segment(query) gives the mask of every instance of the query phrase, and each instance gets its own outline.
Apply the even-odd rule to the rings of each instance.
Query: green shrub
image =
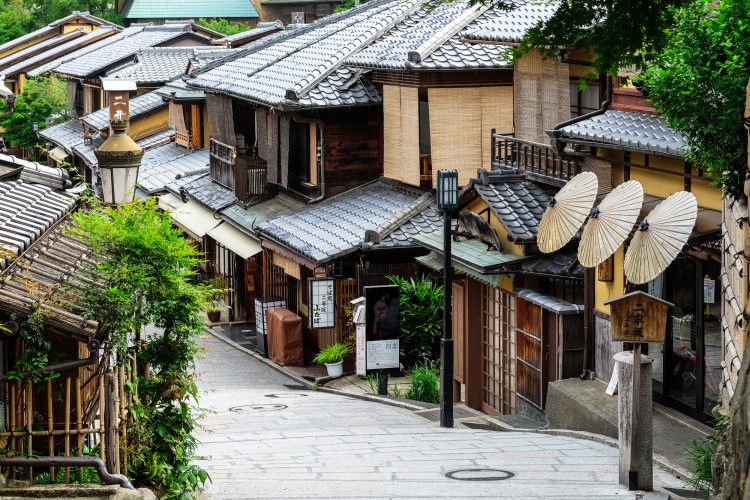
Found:
[[[710,488],[712,481],[712,475],[711,460],[716,451],[719,437],[729,424],[730,420],[726,417],[720,417],[715,423],[715,432],[702,440],[693,440],[692,444],[687,448],[685,455],[686,460],[693,466],[694,470],[693,474],[687,481],[693,489],[701,489]]]
[[[321,350],[313,360],[313,362],[321,364],[331,364],[343,361],[344,357],[349,353],[349,347],[342,343],[337,343]]]
[[[439,374],[436,362],[424,359],[414,366],[407,374],[411,382],[411,386],[405,397],[412,400],[438,404],[439,402]]]
[[[432,282],[430,277],[423,275],[418,279],[407,279],[397,276],[387,276],[388,280],[400,288],[399,306],[400,310],[400,347],[403,357],[402,362],[407,367],[415,366],[419,359],[426,357],[434,359],[438,357],[439,343],[443,322],[443,287]]]

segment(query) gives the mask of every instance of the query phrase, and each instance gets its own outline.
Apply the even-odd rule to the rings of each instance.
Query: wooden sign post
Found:
[[[633,381],[631,427],[630,459],[628,479],[628,490],[639,490],[639,479],[638,475],[639,465],[636,435],[639,428],[639,419],[641,356],[641,349],[642,343],[654,342],[659,344],[664,342],[668,310],[673,304],[640,291],[636,291],[605,302],[605,305],[611,305],[612,335],[612,341],[620,341],[633,343]]]

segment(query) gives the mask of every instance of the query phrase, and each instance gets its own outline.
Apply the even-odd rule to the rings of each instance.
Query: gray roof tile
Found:
[[[97,166],[98,161],[95,155],[94,150],[102,145],[105,139],[99,134],[94,134],[92,138],[92,144],[88,145],[82,143],[73,147],[73,152],[84,160],[89,167]],[[170,143],[174,140],[175,132],[171,127],[165,130],[140,139],[136,141],[139,146],[147,150],[156,147]]]
[[[659,116],[643,113],[614,110],[609,110],[604,113],[572,124],[561,128],[561,140],[571,139],[599,145],[603,147],[612,146],[625,149],[648,153],[682,157],[686,146],[681,133],[670,130],[665,120]]]
[[[356,251],[364,241],[366,230],[380,231],[398,222],[405,216],[416,210],[420,210],[432,199],[432,195],[385,180],[379,180],[348,191],[319,203],[271,220],[256,226],[257,233],[282,245],[317,263],[325,263]]]
[[[230,47],[249,38],[258,37],[262,36],[267,33],[271,33],[279,30],[283,30],[284,26],[282,22],[278,20],[269,22],[258,23],[255,28],[222,38],[214,41],[215,44],[224,44],[229,47]]]
[[[0,249],[9,251],[17,255],[25,250],[56,222],[75,206],[76,201],[75,197],[39,184],[29,184],[22,181],[12,181],[10,182],[0,182]]]
[[[584,274],[585,268],[577,261],[577,248],[573,247],[564,249],[554,253],[541,255],[536,259],[524,262],[521,267],[523,272],[529,274],[565,277],[577,279],[582,279]]]
[[[540,221],[551,197],[538,185],[532,182],[514,181],[505,182],[499,181],[485,185],[477,183],[472,186],[508,232],[511,240],[517,243],[531,243],[535,242]]]
[[[93,76],[108,67],[133,57],[141,48],[156,46],[168,42],[185,34],[180,25],[160,27],[149,27],[141,28],[141,31],[132,34],[97,50],[73,58],[57,67],[54,71],[58,73],[81,78]]]
[[[164,83],[185,74],[189,67],[199,68],[209,63],[233,53],[233,49],[228,49],[221,47],[210,46],[206,47],[166,47],[146,48],[139,50],[135,57],[136,61],[107,72],[108,77],[133,79],[139,84],[152,83]]]
[[[63,148],[71,155],[75,146],[83,143],[83,129],[79,120],[73,119],[58,125],[40,130],[39,136],[52,143]]]
[[[375,0],[350,11],[324,18],[306,27],[270,37],[275,43],[263,39],[247,46],[245,55],[198,74],[188,82],[191,86],[223,92],[233,96],[272,106],[280,105],[310,107],[366,105],[380,102],[380,96],[372,85],[363,83],[358,74],[342,65],[346,58],[381,33],[416,5],[420,0]],[[297,93],[295,98],[287,98],[289,92]]]
[[[98,40],[101,38],[102,43],[110,36],[121,31],[122,28],[115,26],[105,26],[91,32],[75,38],[67,42],[49,49],[37,55],[25,59],[16,63],[11,66],[4,69],[1,72],[6,75],[14,75],[20,72],[27,71],[29,72],[36,68],[41,67],[47,63],[58,59],[66,54],[76,51],[81,47]]]
[[[137,185],[150,195],[165,190],[166,186],[174,182],[178,175],[181,176],[207,168],[209,161],[209,154],[207,149],[194,150],[190,151],[174,144],[167,144],[146,151],[139,171]]]
[[[420,234],[426,234],[441,230],[443,229],[443,218],[434,205],[422,211],[407,221],[402,225],[383,238],[378,246],[380,248],[415,246],[414,237]]]
[[[443,3],[437,6],[425,5],[418,11],[378,40],[348,59],[347,64],[358,67],[404,70],[408,69],[419,70],[497,68],[509,67],[502,55],[509,53],[510,48],[493,45],[464,43],[461,39],[461,33],[482,22],[501,16],[506,13],[490,9],[482,13],[475,19],[467,17],[460,21],[461,17],[478,8],[471,5],[468,0],[463,0],[452,3]],[[420,52],[421,61],[410,61],[409,55],[413,52]]]
[[[116,34],[103,39],[79,49],[62,55],[33,69],[28,72],[29,76],[38,76],[51,71],[68,62],[85,56],[90,53],[101,50],[109,45],[127,38],[143,31],[144,26],[136,26],[123,29]]]
[[[67,33],[58,35],[29,46],[6,56],[0,59],[0,71],[4,74],[14,74],[7,71],[7,67],[34,56],[38,55],[40,51],[43,53],[56,47],[81,37],[86,33],[80,28]]]
[[[183,185],[182,187],[189,197],[194,199],[211,210],[216,211],[222,209],[235,202],[236,199],[233,190],[225,187],[212,180],[208,174],[208,170],[206,170],[206,175],[201,176]]]
[[[523,5],[517,6],[514,10],[506,12],[498,11],[492,11],[464,30],[461,34],[464,39],[483,41],[518,43],[531,27],[550,18],[557,9],[558,2],[546,3],[529,2]]]

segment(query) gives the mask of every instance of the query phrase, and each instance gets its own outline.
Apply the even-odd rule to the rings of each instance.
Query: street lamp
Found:
[[[441,340],[441,364],[440,419],[440,427],[453,427],[453,360],[452,317],[452,270],[451,247],[451,229],[453,216],[458,207],[458,172],[454,170],[439,170],[437,174],[437,205],[444,215],[444,254],[443,277],[444,295],[443,334]]]
[[[106,204],[119,204],[133,201],[135,192],[135,185],[144,150],[140,147],[125,133],[128,125],[127,120],[111,120],[111,127],[114,133],[98,148],[94,152],[97,159],[101,178],[103,199]]]
[[[38,155],[39,157],[38,138],[39,138],[38,131],[39,131],[38,122],[34,121],[32,124],[35,137],[34,153],[35,161],[39,161]]]

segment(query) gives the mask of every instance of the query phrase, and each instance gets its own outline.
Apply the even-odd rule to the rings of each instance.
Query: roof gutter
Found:
[[[561,129],[565,127],[591,118],[605,113],[611,104],[612,94],[612,79],[609,75],[607,78],[607,88],[606,99],[600,105],[600,109],[590,113],[576,117],[558,124],[553,129],[545,131],[551,138],[551,146],[556,150],[560,157],[567,160],[574,159],[573,155],[571,155],[565,152],[566,141],[562,139],[562,133]]]

